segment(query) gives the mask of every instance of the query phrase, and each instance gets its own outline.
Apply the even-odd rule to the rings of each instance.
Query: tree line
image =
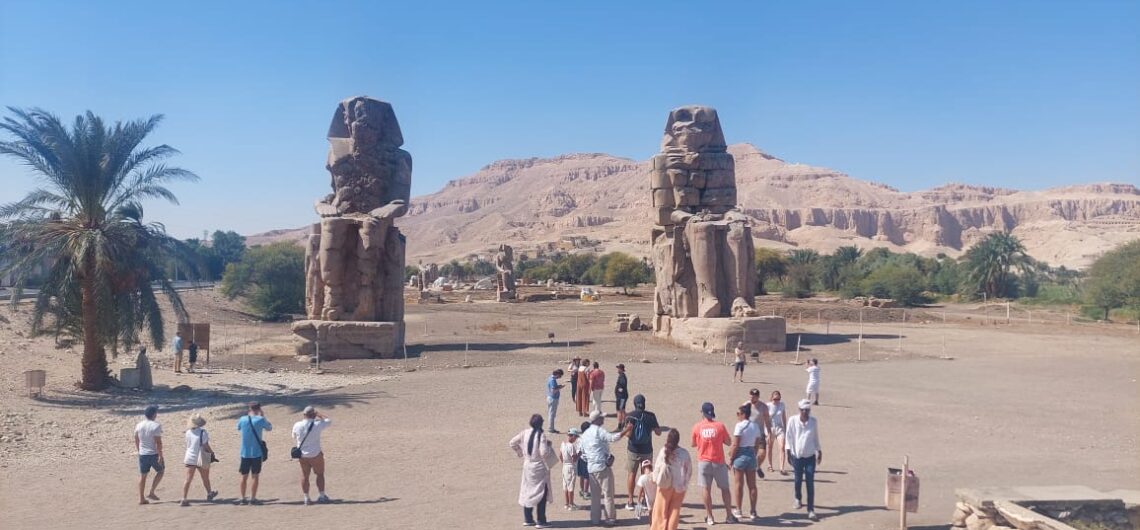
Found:
[[[1055,267],[1029,256],[1020,240],[1008,232],[991,233],[957,259],[941,254],[933,258],[907,253],[896,253],[884,248],[864,250],[854,246],[840,247],[830,254],[823,254],[811,249],[798,249],[782,252],[767,248],[757,248],[756,255],[759,295],[774,290],[787,297],[802,298],[826,291],[844,297],[869,296],[894,299],[900,304],[910,306],[925,304],[944,297],[966,300],[1017,299],[1026,303],[1080,306],[1083,313],[1092,318],[1109,319],[1112,310],[1122,310],[1121,318],[1140,318],[1140,240],[1125,244],[1105,254],[1083,273],[1063,266]]]

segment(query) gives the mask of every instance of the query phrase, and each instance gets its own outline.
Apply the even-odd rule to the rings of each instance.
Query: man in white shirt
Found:
[[[158,501],[155,490],[164,475],[164,464],[162,438],[162,427],[156,420],[158,405],[148,405],[144,412],[145,419],[141,421],[136,425],[134,433],[134,441],[138,455],[138,461],[140,476],[138,488],[140,505],[149,504],[148,499]],[[153,468],[156,473],[150,489],[149,495],[144,496],[147,479],[149,472]]]
[[[802,508],[801,484],[806,481],[808,518],[815,522],[819,520],[814,511],[814,477],[816,466],[822,462],[822,451],[820,443],[816,418],[810,416],[812,402],[804,398],[798,404],[800,414],[788,420],[785,435],[788,455],[794,469],[795,502],[794,507],[798,509]]]
[[[614,496],[614,477],[610,460],[611,455],[609,444],[618,441],[632,430],[632,424],[627,424],[623,431],[612,433],[603,429],[604,415],[599,411],[592,411],[589,417],[592,426],[584,432],[580,438],[581,456],[586,462],[589,475],[591,508],[591,522],[595,525],[613,526],[616,522],[616,516]],[[605,498],[606,519],[602,520],[602,497]]]
[[[325,491],[325,462],[320,440],[321,432],[331,425],[331,420],[316,411],[315,407],[309,405],[303,411],[303,419],[295,423],[292,430],[295,446],[300,449],[301,455],[299,459],[302,476],[301,483],[303,494],[303,503],[307,505],[311,504],[309,493],[309,477],[311,472],[316,475],[316,483],[319,493],[317,502],[324,503],[331,502]]]

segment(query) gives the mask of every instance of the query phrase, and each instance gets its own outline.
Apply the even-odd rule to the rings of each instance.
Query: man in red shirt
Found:
[[[599,366],[599,362],[593,362],[592,369],[588,374],[588,378],[591,392],[591,407],[593,411],[601,412],[602,393],[604,388],[605,375],[603,370]]]
[[[702,420],[694,425],[692,432],[692,446],[697,448],[698,456],[698,467],[697,471],[698,485],[704,489],[703,499],[706,512],[706,524],[711,525],[715,524],[713,513],[711,488],[714,481],[721,491],[726,513],[725,523],[737,523],[738,521],[732,513],[732,503],[729,486],[728,470],[724,453],[724,446],[730,445],[731,437],[724,424],[715,420],[715,411],[712,403],[706,402],[702,405]]]

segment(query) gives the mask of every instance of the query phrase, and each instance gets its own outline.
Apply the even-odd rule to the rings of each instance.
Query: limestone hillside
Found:
[[[839,246],[882,247],[928,255],[958,255],[991,230],[1010,230],[1024,242],[1031,256],[1053,264],[1084,268],[1098,255],[1122,242],[1140,238],[1140,190],[1129,184],[1094,184],[1030,191],[952,184],[925,191],[905,193],[881,184],[855,179],[831,169],[788,163],[745,143],[728,148],[735,158],[740,205],[754,220],[757,245],[779,248],[808,247],[827,253]],[[588,248],[604,252],[619,250],[642,256],[649,254],[648,163],[601,154],[571,154],[553,158],[497,161],[469,176],[451,181],[437,193],[412,198],[411,213],[397,222],[408,239],[408,263],[442,262],[472,254],[486,255],[501,242],[510,243],[518,253],[534,254],[539,247],[573,246],[573,236],[585,236]],[[279,240],[301,241],[306,229],[277,230],[249,237],[250,244]]]

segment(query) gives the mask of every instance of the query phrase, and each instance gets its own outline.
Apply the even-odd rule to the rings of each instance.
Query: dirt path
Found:
[[[752,386],[798,396],[805,381],[802,367],[790,364],[794,353],[774,354],[746,369],[747,384],[733,384],[720,356],[681,351],[641,334],[609,333],[603,314],[624,304],[598,307],[555,303],[505,306],[486,304],[409,307],[410,360],[328,362],[324,375],[312,375],[288,357],[280,336],[262,337],[278,345],[249,353],[244,373],[236,354],[221,355],[210,373],[191,376],[156,372],[156,382],[169,387],[187,383],[190,392],[161,391],[149,396],[126,392],[98,395],[71,391],[64,382],[78,373],[77,354],[51,348],[40,339],[22,339],[6,326],[0,399],[0,494],[3,528],[54,527],[123,528],[251,528],[291,526],[321,528],[514,528],[521,522],[516,496],[521,465],[505,444],[543,404],[542,384],[546,374],[572,353],[598,358],[609,372],[619,360],[629,365],[631,391],[644,394],[662,422],[689,432],[702,401],[713,401],[724,419]],[[915,528],[944,528],[953,507],[953,488],[982,485],[1083,484],[1102,489],[1140,488],[1140,338],[1126,333],[1071,333],[1067,330],[885,323],[866,325],[864,354],[874,362],[849,362],[857,348],[851,324],[834,325],[829,336],[805,326],[804,354],[821,358],[823,405],[817,408],[825,450],[817,501],[823,529],[894,529],[898,514],[881,510],[884,473],[907,453],[923,482],[920,512],[911,519]],[[235,498],[238,437],[232,422],[248,399],[262,400],[276,429],[266,437],[273,455],[262,477],[263,507],[238,507],[223,503],[178,508],[182,470],[175,464],[158,491],[164,502],[144,508],[134,505],[135,469],[131,430],[144,403],[160,402],[168,442],[167,461],[180,462],[182,424],[193,409],[206,414],[221,461],[212,472],[223,500]],[[288,429],[309,402],[327,411],[336,424],[323,437],[329,460],[329,494],[341,501],[331,506],[300,507],[296,465],[288,460]],[[782,477],[760,484],[761,526],[806,528],[802,513],[791,513],[791,483]],[[50,386],[42,400],[22,396],[21,370],[47,366]],[[565,512],[557,502],[550,510],[557,528],[587,527],[587,512]],[[687,496],[682,528],[704,528],[696,489]],[[557,427],[565,431],[573,417],[571,405],[563,402]],[[479,327],[502,321],[507,329],[495,332]],[[946,334],[950,360],[939,359]],[[895,352],[900,329],[904,336],[903,352]],[[624,447],[617,447],[619,469],[624,463]],[[622,510],[623,526],[636,526]]]

